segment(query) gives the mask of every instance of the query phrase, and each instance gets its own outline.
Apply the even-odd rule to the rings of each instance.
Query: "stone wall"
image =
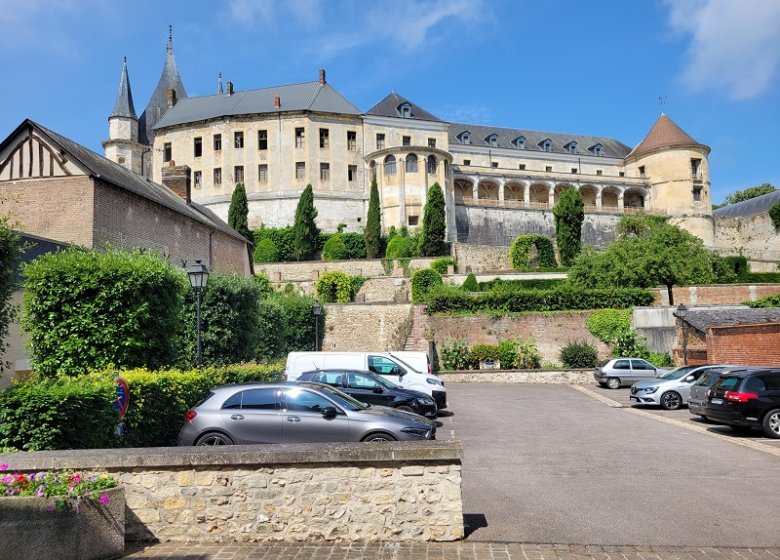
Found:
[[[401,303],[410,301],[410,283],[406,278],[381,277],[379,278],[368,278],[356,295],[356,301],[364,303],[391,303],[396,302]]]
[[[452,372],[440,372],[436,374],[447,383],[532,383],[555,384],[595,384],[592,368],[585,370],[499,370]]]
[[[359,259],[355,260],[289,262],[279,263],[255,263],[255,273],[266,275],[273,283],[306,282],[318,279],[325,271],[341,271],[350,275],[361,275],[367,277],[375,277],[386,276],[384,267],[381,259]],[[420,258],[412,258],[409,263],[409,269],[415,270],[429,267],[434,258]],[[393,267],[397,271],[400,266],[396,260]]]
[[[322,346],[323,351],[386,351],[403,349],[406,339],[411,327],[411,304],[353,304],[328,304],[325,336]]]
[[[780,260],[780,238],[769,214],[765,213],[753,216],[729,218],[715,218],[715,248],[721,255],[732,255],[741,254],[747,257],[752,271],[757,272],[770,272],[777,271],[777,264]]]
[[[458,264],[458,271],[464,273],[469,272],[479,273],[501,271],[506,271],[511,269],[508,257],[508,247],[503,246],[480,245],[468,243],[452,243],[452,254]]]
[[[127,505],[126,539],[189,542],[313,541],[451,541],[464,537],[461,485],[462,445],[456,441],[417,442],[318,444],[298,444],[212,448],[165,448],[59,451],[11,454],[0,454],[0,463],[8,463],[13,471],[33,472],[52,469],[70,469],[85,472],[107,472],[118,477],[125,489]]]
[[[758,284],[754,285],[744,284],[729,284],[727,285],[709,285],[699,286],[673,287],[674,306],[684,303],[686,305],[698,305],[739,304],[749,301],[754,301],[769,296],[780,294],[780,284]],[[651,290],[655,296],[655,307],[669,305],[668,293],[666,288],[655,288]]]

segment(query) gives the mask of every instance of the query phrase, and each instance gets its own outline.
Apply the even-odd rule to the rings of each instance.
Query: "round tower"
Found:
[[[125,56],[117,95],[114,108],[108,119],[109,127],[109,139],[103,142],[106,158],[117,163],[138,174],[142,173],[142,159],[143,147],[139,142],[139,121],[134,107],[127,68],[127,60]]]

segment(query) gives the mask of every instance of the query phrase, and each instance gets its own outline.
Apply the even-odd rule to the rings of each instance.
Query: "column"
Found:
[[[473,182],[472,191],[472,197],[474,201],[478,200],[479,175],[474,177],[472,177]]]
[[[625,189],[621,189],[618,196],[618,211],[622,212],[623,210],[624,212],[624,197]]]
[[[530,186],[531,188],[530,182],[526,182],[524,186],[524,207],[529,208],[530,206]]]
[[[498,181],[498,196],[499,206],[504,206],[504,202],[505,196],[504,190],[506,182],[506,178],[499,178]]]
[[[407,226],[407,223],[405,193],[405,158],[397,158],[397,171],[400,175],[399,180],[398,194],[399,200],[399,227]]]
[[[598,211],[602,208],[602,194],[603,186],[597,186],[595,201],[595,204]]]
[[[554,206],[555,202],[555,186],[556,185],[552,184],[549,189],[548,198],[548,206],[551,210]]]

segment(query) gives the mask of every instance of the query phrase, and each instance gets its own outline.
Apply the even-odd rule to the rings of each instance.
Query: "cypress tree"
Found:
[[[570,266],[581,249],[581,230],[584,219],[584,202],[581,193],[573,188],[566,190],[561,194],[560,199],[553,209],[556,226],[556,238],[560,255],[561,265]]]
[[[297,260],[312,260],[319,247],[319,242],[320,230],[316,227],[315,219],[318,214],[314,206],[313,190],[311,184],[308,184],[302,193],[296,211],[294,228],[295,232],[294,255]]]
[[[420,249],[422,256],[437,256],[443,254],[445,247],[445,233],[446,229],[445,216],[445,202],[443,192],[438,183],[434,183],[429,189],[424,211],[422,229],[422,240]]]
[[[248,201],[244,184],[242,183],[237,183],[233,192],[228,213],[228,224],[251,243],[254,243],[253,235],[248,226]]]
[[[370,196],[366,226],[364,232],[364,239],[366,247],[367,258],[371,259],[380,257],[381,251],[381,221],[379,203],[379,195],[376,177],[373,177],[370,189]]]

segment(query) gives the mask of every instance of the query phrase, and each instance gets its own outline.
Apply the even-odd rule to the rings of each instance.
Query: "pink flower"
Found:
[[[14,479],[13,478],[12,476],[8,475],[7,475],[2,478],[2,482],[7,485],[12,483]]]
[[[99,498],[99,502],[104,505],[106,505],[110,502],[110,498],[108,494],[104,493],[105,494],[101,494]]]
[[[73,475],[72,474],[71,481],[74,484],[80,484],[81,480],[81,475],[78,473],[77,473]]]
[[[36,492],[38,496],[42,497],[44,494],[44,489],[42,488],[38,488]]]
[[[0,471],[6,470],[10,467],[9,466],[8,464],[0,464]]]

